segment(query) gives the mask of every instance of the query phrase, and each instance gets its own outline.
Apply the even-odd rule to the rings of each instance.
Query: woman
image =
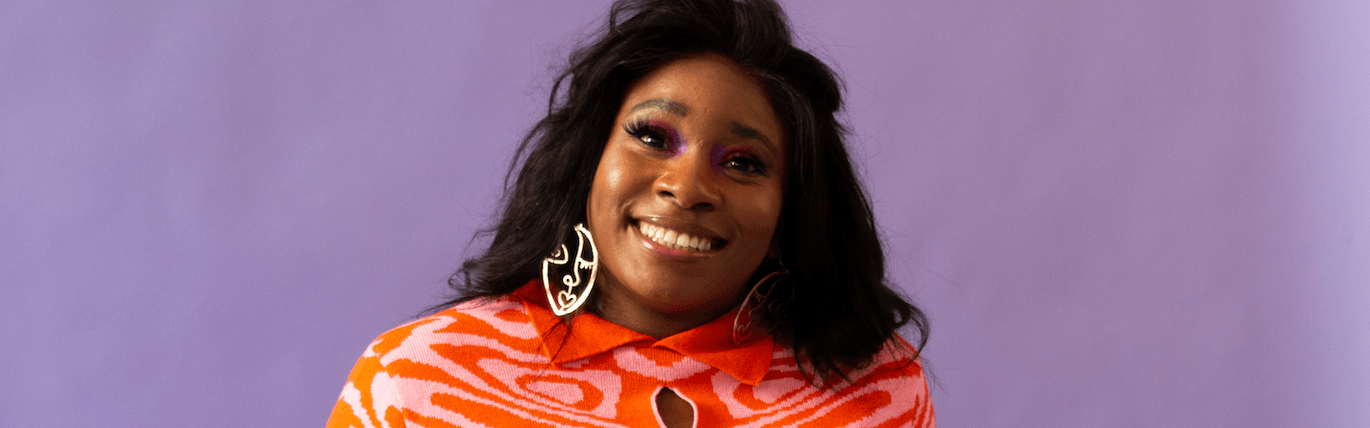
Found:
[[[834,113],[840,106],[840,88],[830,68],[793,46],[783,12],[770,0],[621,0],[613,6],[604,35],[575,53],[553,90],[548,115],[524,138],[515,160],[516,173],[488,250],[465,263],[450,282],[461,295],[440,312],[383,334],[369,347],[353,371],[329,422],[335,426],[935,426],[918,352],[928,333],[925,316],[885,284],[883,255],[869,205],[847,155]],[[918,348],[905,342],[895,331],[910,322],[919,332]]]

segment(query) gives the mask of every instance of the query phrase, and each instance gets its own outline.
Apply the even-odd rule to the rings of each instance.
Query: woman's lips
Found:
[[[702,252],[721,247],[722,240],[694,235],[645,222],[639,222],[639,231],[643,237],[667,249],[674,250]]]

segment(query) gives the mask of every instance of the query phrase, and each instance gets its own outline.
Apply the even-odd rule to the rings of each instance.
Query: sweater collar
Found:
[[[770,369],[774,340],[768,335],[741,345],[734,344],[732,334],[733,322],[737,309],[703,325],[659,340],[618,325],[589,313],[580,313],[568,324],[552,313],[539,280],[534,280],[513,293],[524,305],[542,341],[541,353],[557,365],[594,356],[626,345],[640,343],[645,346],[668,349],[716,368],[751,386],[756,386]]]

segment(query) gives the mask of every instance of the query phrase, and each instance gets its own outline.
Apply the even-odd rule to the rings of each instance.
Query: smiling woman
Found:
[[[835,115],[842,102],[835,75],[823,63],[793,45],[781,8],[770,0],[624,0],[613,5],[604,34],[575,53],[554,88],[548,112],[519,147],[499,222],[490,229],[494,239],[482,255],[467,261],[450,282],[460,294],[434,314],[382,334],[361,356],[335,408],[329,426],[935,426],[918,352],[928,335],[924,315],[885,284],[884,256],[865,194],[852,169]],[[918,330],[919,347],[911,346],[895,330],[910,323]]]
[[[621,128],[610,135],[591,188],[587,210],[590,229],[599,240],[605,272],[599,315],[620,325],[661,339],[720,317],[736,304],[746,284],[768,253],[775,254],[773,235],[782,207],[785,155],[782,127],[761,86],[741,68],[719,54],[709,53],[677,58],[646,75],[629,89],[615,123]]]

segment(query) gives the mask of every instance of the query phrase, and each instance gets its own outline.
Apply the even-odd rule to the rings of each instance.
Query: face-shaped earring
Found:
[[[734,320],[733,337],[735,344],[742,345],[753,339],[754,332],[760,327],[754,324],[763,323],[770,324],[764,331],[768,334],[777,326],[795,292],[792,287],[787,287],[790,294],[786,296],[777,296],[777,286],[787,278],[790,273],[779,260],[778,251],[775,260],[779,266],[778,270],[769,273],[757,281],[744,299]]]
[[[558,316],[564,316],[575,312],[584,304],[593,288],[599,264],[598,253],[590,233],[583,223],[574,227],[574,235],[577,239],[575,256],[568,252],[567,244],[561,244],[542,264],[542,280],[547,298],[554,313]],[[555,287],[552,281],[553,277],[559,277]]]

